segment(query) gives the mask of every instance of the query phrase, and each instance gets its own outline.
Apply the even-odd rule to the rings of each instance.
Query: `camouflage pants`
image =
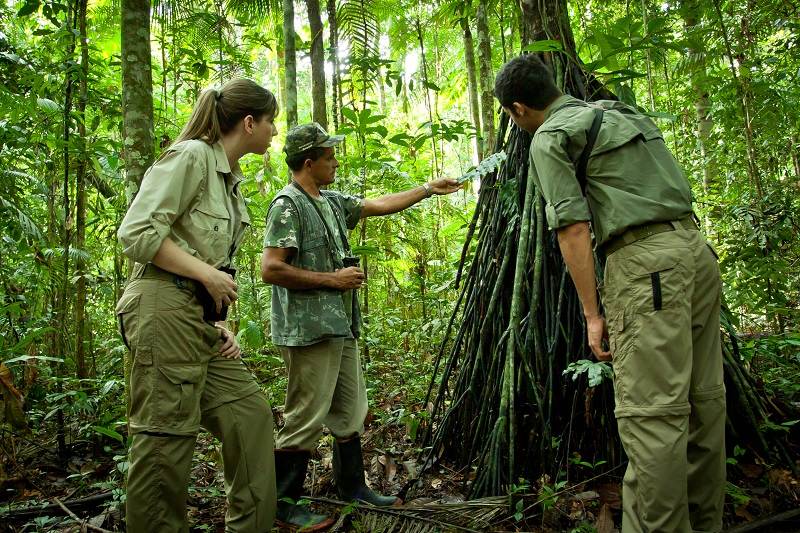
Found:
[[[609,256],[606,265],[603,296],[608,324],[615,377],[616,414],[621,440],[630,461],[623,482],[623,533],[646,532],[682,533],[721,531],[725,478],[725,404],[719,322],[721,286],[717,261],[700,232],[683,228],[647,237],[623,247]]]
[[[327,426],[335,437],[344,438],[362,434],[364,430],[363,424],[368,409],[365,384],[361,367],[357,340],[339,338],[326,340],[309,346],[297,347],[279,346],[288,370],[288,381],[285,411],[285,424],[278,434],[276,446],[280,449],[314,450],[322,433],[323,425]]]
[[[132,440],[127,485],[126,521],[128,532],[169,532],[188,531],[186,502],[192,456],[197,435],[202,425],[221,440],[227,501],[226,532],[265,532],[271,530],[276,504],[274,469],[272,417],[268,401],[242,361],[223,358],[218,352],[222,342],[217,329],[202,319],[202,308],[189,286],[178,286],[173,275],[151,268],[136,270],[117,307],[121,333],[132,358],[128,418]]]

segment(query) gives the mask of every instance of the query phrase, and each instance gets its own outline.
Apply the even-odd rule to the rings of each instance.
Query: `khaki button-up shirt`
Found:
[[[209,145],[201,140],[190,140],[176,144],[146,172],[139,190],[120,226],[118,236],[125,254],[138,263],[146,263],[152,260],[166,237],[170,237],[179,247],[214,267],[233,267],[233,259],[242,241],[250,220],[239,185],[243,178],[239,171],[232,172],[222,144]]]
[[[651,119],[641,114],[630,114],[607,109],[588,163],[585,197],[576,176],[575,165],[586,144],[586,136],[594,118],[594,110],[583,102],[567,95],[563,95],[548,106],[543,123],[536,132],[531,143],[529,169],[546,202],[546,216],[550,229],[557,229],[579,222],[591,220],[596,242],[598,246],[631,227],[649,223],[679,219],[692,212],[689,182],[663,141],[661,132]]]

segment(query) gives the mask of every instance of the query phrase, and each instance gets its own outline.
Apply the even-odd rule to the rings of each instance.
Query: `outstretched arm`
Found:
[[[443,178],[429,182],[425,185],[404,191],[387,195],[374,199],[366,199],[360,216],[364,218],[372,216],[379,216],[392,214],[403,210],[434,194],[439,195],[450,194],[460,189],[458,182],[452,179]]]

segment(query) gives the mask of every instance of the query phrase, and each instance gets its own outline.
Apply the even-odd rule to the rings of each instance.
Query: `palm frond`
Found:
[[[227,0],[225,3],[226,9],[232,14],[238,18],[247,21],[257,21],[262,20],[272,13],[280,13],[282,8],[281,4],[279,0]]]
[[[386,533],[431,533],[440,531],[474,533],[488,530],[493,526],[509,517],[509,498],[504,496],[497,496],[455,503],[429,503],[422,505],[407,505],[399,507],[383,508],[364,505],[354,505],[326,498],[306,497],[306,499],[323,504],[343,508],[341,521],[349,515],[366,531],[380,531]]]
[[[32,217],[12,199],[6,197],[0,196],[0,211],[7,211],[12,215],[13,219],[24,234],[36,240],[40,240],[44,237],[41,229]],[[7,176],[13,173],[18,174],[23,174],[13,171],[6,171],[2,172]]]

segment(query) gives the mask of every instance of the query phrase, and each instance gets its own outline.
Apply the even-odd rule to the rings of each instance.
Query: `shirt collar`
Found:
[[[231,180],[231,185],[235,184],[242,180],[242,177],[239,172],[232,172],[227,156],[221,141],[217,141],[213,145],[214,154],[216,162],[216,172],[224,174]]]
[[[575,100],[577,99],[572,96],[567,94],[563,94],[552,102],[546,107],[545,112],[544,121],[548,120],[553,113],[562,106],[568,102]]]

